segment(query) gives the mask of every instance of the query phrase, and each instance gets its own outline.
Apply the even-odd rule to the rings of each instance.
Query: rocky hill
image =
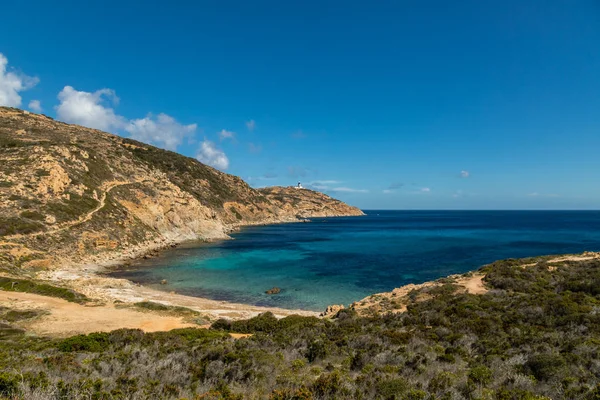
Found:
[[[302,217],[362,215],[360,210],[316,191],[280,187],[255,190],[238,177],[221,172],[191,158],[142,143],[96,130],[58,122],[48,117],[12,108],[0,107],[0,269],[15,272],[34,271],[68,263],[75,264],[105,261],[151,248],[185,240],[224,238],[231,230],[243,225],[295,221]]]

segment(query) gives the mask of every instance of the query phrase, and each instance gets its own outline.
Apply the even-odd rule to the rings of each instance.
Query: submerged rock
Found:
[[[277,287],[273,287],[265,292],[267,294],[279,294],[281,291],[281,289]]]

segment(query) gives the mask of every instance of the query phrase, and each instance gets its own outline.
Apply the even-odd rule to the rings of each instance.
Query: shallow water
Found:
[[[462,273],[499,259],[600,250],[600,211],[366,211],[367,217],[317,218],[310,223],[284,224],[246,228],[233,235],[235,240],[181,247],[166,251],[157,258],[141,261],[130,268],[112,274],[159,289],[208,298],[258,305],[319,311],[331,304],[348,304],[369,295],[410,283],[419,283],[456,273]],[[283,289],[279,295],[268,295],[263,292],[275,286]],[[168,285],[159,285],[162,279],[167,279]]]

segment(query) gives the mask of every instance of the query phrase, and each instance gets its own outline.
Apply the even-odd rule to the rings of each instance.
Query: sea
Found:
[[[161,290],[225,301],[263,306],[320,311],[332,304],[349,304],[375,293],[387,291],[406,284],[423,282],[454,274],[467,272],[500,259],[600,250],[600,211],[408,211],[366,210],[363,217],[314,218],[308,223],[294,223],[247,227],[232,235],[234,239],[207,243],[189,243],[162,253],[158,257],[137,262],[129,267],[113,272],[112,276],[124,278]],[[281,288],[280,294],[270,295],[264,292],[274,287]]]

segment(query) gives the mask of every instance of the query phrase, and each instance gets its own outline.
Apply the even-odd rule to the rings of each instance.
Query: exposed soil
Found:
[[[42,296],[28,293],[0,291],[0,304],[13,310],[24,311],[31,310],[46,311],[41,317],[18,324],[22,328],[44,336],[65,337],[80,334],[103,331],[110,331],[123,328],[140,329],[146,332],[163,331],[188,327],[199,327],[198,325],[185,322],[182,317],[163,316],[152,313],[144,312],[126,308],[117,308],[113,305],[89,306],[82,305],[57,298]]]

